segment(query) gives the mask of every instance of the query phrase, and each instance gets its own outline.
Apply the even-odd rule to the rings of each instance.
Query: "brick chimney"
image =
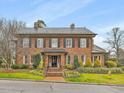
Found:
[[[73,22],[70,26],[71,29],[74,29],[75,28],[75,24]]]
[[[47,25],[43,22],[45,21],[39,20],[36,21],[38,22],[34,22],[34,27],[35,29],[42,28],[43,28]]]
[[[34,22],[34,28],[37,29],[38,29],[38,23],[36,22]]]

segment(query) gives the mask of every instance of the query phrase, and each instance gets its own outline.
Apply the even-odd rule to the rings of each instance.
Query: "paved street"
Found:
[[[58,83],[53,83],[43,82],[39,82],[23,81],[14,81],[4,80],[0,80],[0,93],[124,93],[124,87],[109,86],[95,85],[90,85],[78,84],[74,84]]]

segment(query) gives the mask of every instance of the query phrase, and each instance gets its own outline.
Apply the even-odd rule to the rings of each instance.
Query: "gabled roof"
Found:
[[[96,45],[93,45],[92,49],[92,53],[106,53],[106,50]]]
[[[33,34],[31,35],[38,34],[84,34],[93,35],[97,35],[88,29],[84,27],[85,28],[81,27],[77,27],[79,28],[72,28],[74,29],[70,28],[37,28],[39,29],[31,28],[24,28],[17,32],[16,34],[21,34],[19,35],[24,34]]]

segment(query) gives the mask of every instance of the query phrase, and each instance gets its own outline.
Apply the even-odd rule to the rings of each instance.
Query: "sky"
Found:
[[[103,43],[107,37],[107,32],[112,31],[110,30],[114,27],[120,27],[120,30],[124,30],[124,11],[123,13],[124,7],[124,0],[0,0],[0,18],[4,17],[5,18],[9,20],[10,19],[15,19],[19,21],[24,21],[27,25],[29,27],[33,27],[33,24],[36,20],[41,19],[39,20],[44,20],[47,25],[47,27],[69,27],[71,23],[75,23],[76,27],[86,27],[92,31],[98,34],[94,39],[94,43],[97,45],[98,45],[103,48],[107,48],[107,44]]]

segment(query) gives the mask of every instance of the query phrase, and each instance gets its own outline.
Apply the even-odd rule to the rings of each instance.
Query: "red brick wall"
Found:
[[[77,36],[72,39],[76,42],[74,42],[75,45],[74,46],[76,47],[72,48],[64,48],[64,38],[66,37],[59,37],[60,45],[59,49],[65,49],[65,51],[67,51],[71,58],[71,63],[73,63],[73,59],[74,55],[81,56],[82,55],[86,55],[86,57],[91,59],[92,44],[92,37],[87,38],[90,40],[88,40],[89,42],[89,47],[85,48],[78,48],[78,38],[79,40],[78,36]],[[41,52],[43,48],[35,48],[35,42],[36,38],[34,37],[32,37],[31,40],[32,44],[31,42],[31,48],[29,48],[25,49],[20,46],[18,42],[17,45],[17,58],[16,63],[21,64],[23,63],[23,56],[27,50],[29,56],[39,53],[41,53]],[[49,38],[47,37],[43,38],[45,39],[45,48],[49,48]],[[65,59],[63,59],[62,60],[65,64]],[[18,40],[22,39],[20,38],[22,37],[18,37]]]

